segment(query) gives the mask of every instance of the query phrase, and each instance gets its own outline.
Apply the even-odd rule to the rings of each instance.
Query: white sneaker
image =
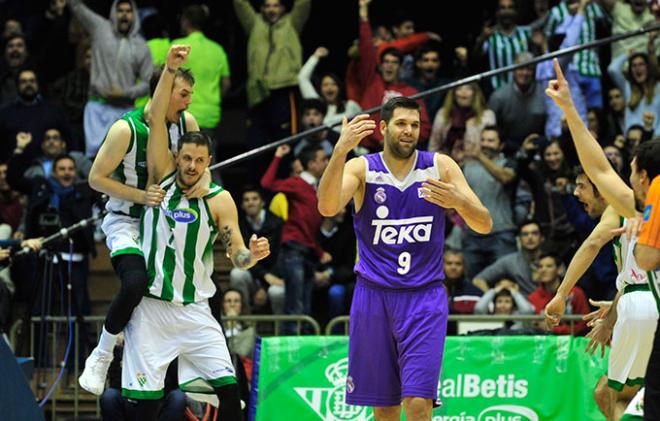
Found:
[[[108,369],[113,359],[113,354],[102,350],[98,348],[95,348],[86,360],[84,370],[78,381],[81,387],[87,391],[96,395],[100,395],[103,393]]]

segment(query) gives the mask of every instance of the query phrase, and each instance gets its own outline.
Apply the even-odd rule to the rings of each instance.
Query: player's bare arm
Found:
[[[612,167],[606,157],[601,147],[593,137],[580,117],[574,105],[569,87],[557,60],[554,58],[554,66],[557,78],[549,82],[546,93],[557,105],[564,112],[577,152],[580,162],[589,178],[596,186],[608,203],[621,215],[628,218],[635,217],[635,203],[633,190],[625,184]]]
[[[150,206],[157,206],[162,200],[163,196],[157,187],[151,186],[145,190],[138,189],[127,185],[113,178],[112,175],[123,159],[129,147],[131,132],[127,122],[120,120],[113,124],[100,148],[92,166],[88,178],[89,184],[93,189],[112,197],[134,203]]]
[[[424,199],[439,206],[449,209],[455,209],[471,229],[480,234],[488,234],[492,228],[492,219],[487,209],[486,209],[468,184],[462,172],[456,162],[447,155],[440,154],[436,154],[435,160],[436,166],[441,172],[441,180],[437,180],[429,179],[422,185],[425,190]]]
[[[330,217],[336,215],[354,196],[356,200],[356,211],[360,208],[364,187],[365,164],[363,159],[356,158],[346,163],[347,154],[360,143],[360,141],[374,132],[376,125],[374,121],[369,119],[369,115],[363,114],[355,117],[349,122],[344,117],[340,138],[336,144],[325,171],[320,181],[318,191],[318,210],[324,216]]]
[[[602,247],[612,239],[613,235],[612,231],[618,228],[619,224],[619,216],[611,206],[608,206],[601,217],[600,221],[580,247],[573,257],[567,269],[566,274],[555,296],[548,304],[545,308],[545,322],[550,327],[554,327],[558,325],[565,311],[565,304],[570,292],[582,276],[593,262]]]
[[[168,147],[168,134],[166,120],[166,116],[177,70],[185,63],[191,47],[180,45],[174,45],[169,49],[166,64],[161,75],[153,96],[149,114],[149,139],[147,145],[147,164],[150,181],[158,183],[166,175],[175,170],[176,166],[174,159]]]
[[[651,271],[657,270],[660,266],[660,249],[646,245],[637,243],[635,250],[635,258],[639,267],[644,270]]]
[[[257,238],[255,234],[250,240],[249,247],[246,247],[238,224],[238,214],[235,202],[228,191],[224,191],[208,200],[208,204],[219,231],[219,236],[225,247],[228,256],[236,268],[247,269],[253,266],[260,260],[266,257],[270,254],[269,243],[267,239],[263,237]]]

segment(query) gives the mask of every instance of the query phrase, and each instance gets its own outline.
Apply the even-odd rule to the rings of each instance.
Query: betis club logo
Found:
[[[349,405],[345,403],[345,396],[347,385],[350,393],[354,387],[353,379],[347,379],[348,367],[348,358],[344,358],[328,366],[325,371],[325,377],[331,385],[327,387],[318,387],[314,388],[306,387],[298,387],[294,388],[298,394],[316,413],[323,421],[367,421],[373,419],[373,415],[368,412],[368,407]]]

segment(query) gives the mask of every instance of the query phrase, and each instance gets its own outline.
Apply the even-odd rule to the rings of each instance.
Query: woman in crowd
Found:
[[[519,290],[519,285],[509,279],[502,279],[497,285],[486,292],[479,300],[475,306],[475,314],[515,315],[531,315],[535,313],[535,308],[524,296]],[[519,329],[524,327],[523,322],[519,321],[516,322],[508,321],[505,326],[512,329]]]

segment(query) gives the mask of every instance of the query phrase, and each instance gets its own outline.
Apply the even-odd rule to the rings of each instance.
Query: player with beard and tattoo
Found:
[[[163,192],[155,182],[160,180],[149,180],[147,168],[147,149],[152,101],[143,107],[133,110],[114,123],[108,133],[90,170],[89,181],[91,187],[111,197],[106,206],[108,212],[103,221],[102,228],[106,236],[106,243],[110,251],[113,266],[121,282],[121,289],[110,306],[98,345],[89,357],[79,381],[81,386],[89,392],[100,395],[103,391],[107,370],[112,359],[117,334],[122,331],[128,322],[134,309],[138,304],[147,285],[147,274],[144,259],[139,243],[139,222],[144,206],[158,206],[163,198]],[[177,70],[165,120],[169,127],[170,148],[177,151],[179,139],[187,132],[200,131],[193,116],[185,111],[191,102],[194,79],[189,71]],[[210,174],[207,170],[196,185],[186,191],[187,198],[198,198],[208,194]],[[151,89],[155,89],[156,78]]]
[[[629,218],[630,226],[625,232],[631,243],[629,247],[636,263],[646,274],[648,285],[656,301],[656,306],[660,309],[660,249],[657,244],[648,242],[650,222],[657,218],[657,212],[653,213],[657,193],[658,177],[660,170],[660,140],[647,141],[640,144],[631,162],[630,188],[626,185],[609,163],[601,147],[580,118],[573,103],[569,87],[556,59],[554,65],[557,78],[549,82],[546,93],[563,111],[577,151],[578,157],[587,175],[603,196],[619,215]],[[660,418],[660,330],[656,326],[653,346],[645,375],[644,419],[655,420]],[[590,346],[605,346],[613,335],[605,315],[599,314],[599,318],[593,322],[594,330],[590,333],[591,341]],[[636,238],[641,218],[637,213],[644,205],[647,200],[644,212],[641,234],[637,244],[633,244]],[[653,336],[653,329],[646,329],[644,334]],[[556,317],[557,313],[549,316]]]
[[[492,225],[491,217],[469,186],[457,164],[449,156],[416,150],[420,131],[420,105],[415,101],[401,96],[388,100],[381,112],[380,130],[384,138],[384,151],[346,161],[346,155],[377,127],[366,115],[357,116],[350,123],[344,118],[341,135],[318,188],[319,210],[323,216],[332,217],[354,199],[354,226],[358,240],[359,260],[355,268],[357,279],[350,317],[349,368],[346,389],[346,403],[373,406],[376,420],[400,419],[401,404],[408,420],[431,420],[432,403],[437,399],[437,390],[447,323],[448,307],[443,278],[444,221],[446,209],[455,209],[473,230],[488,234]]]

